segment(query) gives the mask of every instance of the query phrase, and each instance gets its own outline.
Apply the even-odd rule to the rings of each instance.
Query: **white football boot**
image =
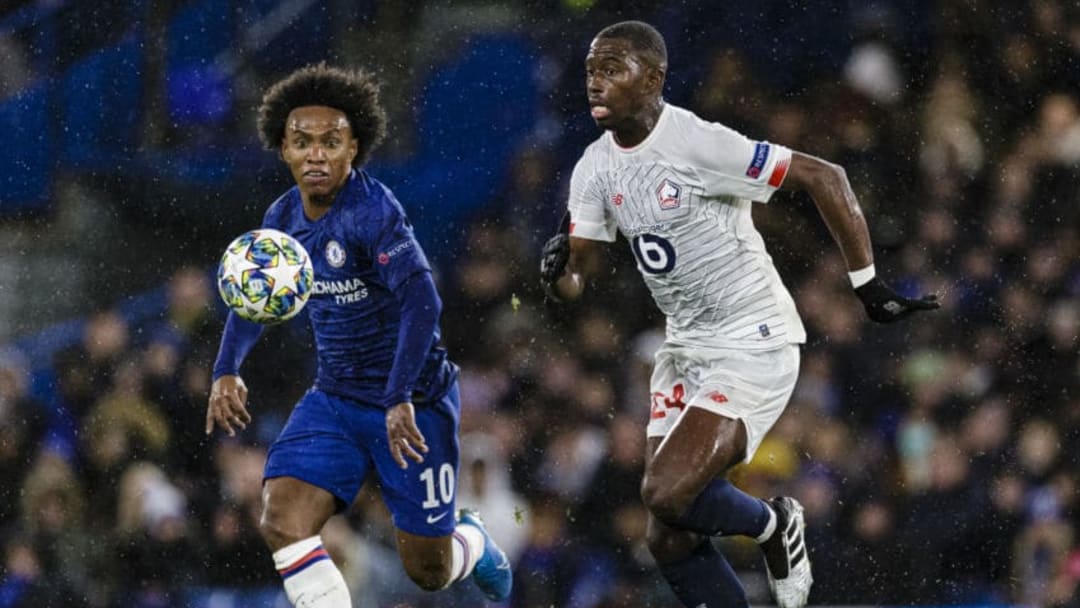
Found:
[[[777,497],[769,501],[777,516],[777,527],[772,536],[760,545],[764,554],[770,589],[779,608],[803,608],[807,605],[809,593],[813,580],[809,558],[804,538],[805,522],[802,505],[791,497]]]

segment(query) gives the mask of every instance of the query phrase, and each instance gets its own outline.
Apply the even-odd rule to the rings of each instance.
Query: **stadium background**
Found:
[[[792,493],[805,503],[815,570],[814,604],[1011,604],[1079,607],[1080,300],[1080,11],[1068,0],[950,0],[715,3],[629,1],[397,2],[329,0],[8,2],[0,9],[0,184],[0,606],[283,606],[277,578],[254,527],[263,454],[312,374],[310,341],[302,321],[267,334],[244,369],[256,422],[237,440],[203,437],[204,404],[223,314],[209,275],[225,242],[259,222],[265,205],[289,185],[287,172],[255,141],[254,110],[263,87],[297,66],[319,60],[374,69],[382,76],[391,132],[369,169],[398,193],[438,270],[446,344],[463,369],[463,454],[459,501],[478,505],[516,564],[515,606],[603,607],[675,606],[642,545],[645,513],[638,498],[651,355],[663,330],[624,246],[613,248],[596,289],[569,314],[545,306],[537,287],[537,251],[561,214],[570,167],[596,132],[584,104],[582,58],[593,33],[619,18],[645,18],[666,34],[671,61],[666,98],[705,117],[844,165],[870,219],[879,270],[906,293],[939,292],[944,310],[893,327],[870,326],[851,294],[836,248],[806,197],[781,193],[754,214],[809,329],[801,380],[788,412],[738,479],[753,493]],[[432,597],[412,592],[394,555],[386,513],[367,491],[350,513],[327,526],[325,541],[345,571],[359,606],[476,606],[482,603],[468,586]],[[763,571],[753,546],[723,542],[756,602],[767,602]]]

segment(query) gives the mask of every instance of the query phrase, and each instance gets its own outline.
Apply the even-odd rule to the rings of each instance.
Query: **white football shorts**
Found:
[[[769,350],[744,350],[677,346],[666,343],[655,354],[655,365],[650,384],[651,396],[650,420],[646,432],[648,437],[663,437],[669,433],[687,407],[700,407],[725,417],[743,421],[747,434],[747,451],[744,462],[750,461],[767,433],[783,413],[797,381],[800,356],[799,345],[791,344]]]

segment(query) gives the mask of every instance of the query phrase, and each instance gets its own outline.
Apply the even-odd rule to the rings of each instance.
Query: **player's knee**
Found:
[[[260,519],[258,528],[260,535],[264,541],[272,550],[276,550],[302,540],[301,538],[297,538],[284,526],[276,519],[267,517],[265,512]]]
[[[299,525],[284,514],[276,510],[264,509],[259,522],[259,532],[264,541],[271,550],[275,551],[315,535],[317,531],[310,529],[310,526]]]
[[[691,504],[686,497],[680,495],[671,484],[666,483],[661,479],[647,473],[643,480],[641,490],[642,501],[648,509],[655,517],[663,522],[670,524],[676,523],[687,510]]]
[[[449,585],[451,581],[451,565],[438,559],[424,559],[422,560],[409,560],[404,563],[406,573],[417,586],[426,591],[438,591]]]
[[[701,543],[703,537],[695,533],[682,530],[674,530],[665,526],[650,525],[647,530],[646,537],[646,544],[655,561],[660,564],[666,564],[676,562],[684,559],[691,554],[696,546]]]

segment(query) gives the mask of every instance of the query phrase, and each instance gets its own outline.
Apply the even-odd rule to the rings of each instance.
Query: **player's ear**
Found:
[[[648,74],[648,82],[650,91],[661,96],[666,74],[665,67],[662,65],[658,65],[650,67]]]

